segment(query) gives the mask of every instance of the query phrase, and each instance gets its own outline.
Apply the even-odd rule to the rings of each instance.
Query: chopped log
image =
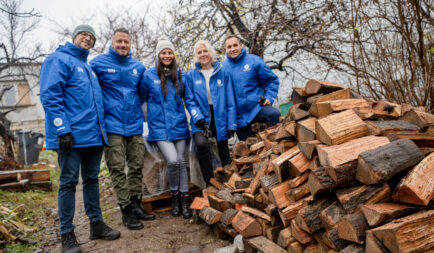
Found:
[[[195,197],[193,201],[190,206],[191,209],[197,210],[201,210],[203,207],[208,206],[210,205],[208,199],[201,197]]]
[[[277,243],[278,238],[279,234],[282,229],[282,225],[278,225],[276,226],[271,226],[266,228],[265,230],[265,234],[266,238],[267,238],[273,242]]]
[[[232,226],[235,230],[246,238],[258,235],[261,235],[262,233],[261,225],[252,217],[240,211],[235,215],[235,216],[232,221]]]
[[[294,238],[295,239],[302,244],[307,244],[313,241],[313,237],[308,233],[303,230],[296,224],[295,220],[290,221],[291,233]]]
[[[219,190],[222,188],[222,184],[215,179],[216,178],[211,178],[210,180],[210,184],[211,184],[216,188]]]
[[[221,212],[223,212],[228,209],[233,208],[233,205],[229,202],[221,199],[215,196],[211,195],[209,195],[208,198],[209,206]]]
[[[349,244],[348,241],[339,238],[337,229],[330,229],[324,233],[322,239],[325,244],[329,247],[338,251],[343,249]]]
[[[247,145],[250,146],[254,144],[259,142],[259,141],[257,137],[248,137],[245,142],[246,142]]]
[[[318,231],[324,227],[319,216],[320,212],[324,209],[333,204],[334,200],[333,198],[325,198],[316,200],[300,210],[294,219],[299,227],[308,233],[312,234]]]
[[[259,141],[261,142],[258,142],[250,146],[250,151],[253,152],[254,152],[264,147],[264,141]]]
[[[300,210],[308,205],[309,201],[313,199],[309,196],[289,205],[285,208],[281,210],[279,210],[279,215],[281,219],[284,226],[286,227],[290,225],[291,220],[293,220],[299,211]]]
[[[249,156],[247,157],[242,157],[234,159],[233,160],[234,163],[238,165],[250,164],[255,163],[260,161],[260,157],[258,156]]]
[[[208,198],[209,195],[213,195],[215,196],[219,190],[213,186],[210,186],[202,190],[202,195],[205,199],[209,199]]]
[[[315,125],[317,120],[318,119],[314,117],[310,117],[308,118],[297,122],[296,129],[296,136],[298,141],[301,142],[311,141],[316,139],[316,132]]]
[[[320,162],[322,166],[329,166],[334,167],[357,159],[358,155],[363,152],[369,150],[373,149],[386,144],[391,143],[387,137],[367,136],[361,138],[355,139],[345,143],[339,145],[331,146],[317,146],[318,155]]]
[[[340,204],[339,202],[335,202],[320,212],[319,217],[321,219],[322,223],[326,230],[330,230],[334,228],[335,228],[336,224],[341,221],[343,217],[347,214],[346,212]]]
[[[205,206],[200,210],[199,214],[200,218],[201,218],[209,225],[215,224],[216,223],[220,220],[222,213],[210,207],[206,206]]]
[[[401,180],[397,187],[393,196],[394,200],[405,203],[427,206],[430,201],[434,198],[434,181],[432,177],[434,174],[434,153],[432,153],[426,157],[414,168],[408,173],[406,177]]]
[[[259,193],[262,197],[262,202],[265,204],[269,205],[270,203],[268,195],[269,194],[265,192],[263,188],[260,188],[259,191]]]
[[[320,167],[321,166],[320,163],[318,156],[319,155],[315,155],[312,159],[310,164],[308,170],[312,171]]]
[[[352,213],[359,209],[361,205],[366,204],[371,204],[383,202],[387,202],[390,198],[391,193],[390,188],[386,182],[382,184],[374,185],[369,185],[355,186],[347,188],[339,189],[335,190],[336,195],[340,203],[347,213]]]
[[[364,99],[343,99],[341,100],[336,100],[320,102],[317,103],[318,117],[324,117],[334,112],[338,112],[350,109],[357,108],[370,108],[370,104]]]
[[[420,208],[412,206],[403,205],[394,203],[379,203],[375,204],[370,204],[361,206],[361,209],[370,227],[372,227],[380,225],[393,220],[394,219],[399,218],[414,212],[421,209]]]
[[[277,142],[271,141],[267,139],[265,139],[264,142],[264,148],[265,150],[269,150],[272,149],[276,144],[277,146]]]
[[[289,174],[291,177],[295,177],[301,174],[306,171],[309,167],[311,162],[303,153],[299,152],[299,153],[290,159],[288,161],[290,166],[289,170]],[[298,147],[297,148],[299,151]]]
[[[303,251],[303,253],[316,253],[321,252],[321,246],[318,244],[311,244],[307,246]]]
[[[291,120],[298,121],[307,117],[311,114],[307,111],[300,109],[296,106],[291,106],[288,112],[290,115]]]
[[[381,110],[386,112],[390,115],[394,117],[400,117],[401,115],[401,105],[400,105],[386,101],[387,100],[379,100],[374,104],[372,108],[377,110]]]
[[[279,155],[285,152],[291,148],[297,145],[297,141],[293,140],[283,140],[279,142],[272,147],[272,150],[274,154]]]
[[[273,174],[265,175],[260,178],[261,188],[265,191],[263,192],[268,192],[271,188],[279,184],[280,182],[277,175],[275,173],[271,173]]]
[[[235,181],[240,181],[242,179],[240,175],[236,172],[234,172],[227,183],[230,187],[232,189],[236,189],[235,185]]]
[[[234,204],[234,198],[230,191],[224,188],[221,189],[221,190],[216,193],[216,197],[217,197],[232,204]]]
[[[282,229],[279,234],[277,241],[277,243],[280,247],[285,248],[287,248],[291,243],[295,242],[295,239],[292,237],[290,227],[285,227],[287,228]]]
[[[322,93],[320,93],[309,97],[308,96],[306,103],[310,105],[311,105],[318,99],[323,96],[325,95]]]
[[[374,236],[380,240],[387,249],[394,253],[397,252],[426,252],[434,247],[434,210],[430,210],[428,211],[423,211],[407,216],[403,218],[394,220],[391,222],[371,230]]]
[[[288,178],[289,176],[288,164],[288,160],[295,156],[296,155],[300,152],[297,146],[296,146],[282,154],[271,162],[273,167],[274,172],[275,172],[278,177],[279,181],[282,182]]]
[[[434,115],[430,113],[413,110],[406,112],[401,118],[402,120],[407,121],[415,125],[416,125],[422,129],[426,128],[430,125],[434,125]]]
[[[260,253],[276,252],[277,253],[285,253],[287,252],[278,245],[272,241],[263,236],[258,236],[247,240],[248,244],[255,249]]]
[[[250,207],[246,206],[243,206],[241,209],[241,211],[254,215],[255,217],[259,217],[269,222],[271,222],[271,219],[269,215],[255,208]]]
[[[364,250],[363,246],[352,244],[350,245],[349,245],[342,250],[338,252],[340,253],[363,253],[364,251]]]
[[[234,209],[231,208],[224,211],[220,219],[220,222],[226,225],[231,225],[232,221],[233,217],[234,218],[238,211]]]
[[[326,169],[325,167],[319,167],[319,168],[311,172],[307,183],[310,193],[312,194],[314,198],[320,195],[321,194],[329,192],[336,187],[336,184],[334,180],[327,174]]]
[[[338,233],[339,238],[349,241],[351,241],[362,245],[365,241],[366,234],[366,230],[369,229],[368,225],[362,213],[357,213],[355,214],[349,214],[344,217],[336,226]]]
[[[376,238],[373,234],[371,230],[367,230],[366,233],[366,239],[365,248],[365,252],[373,253],[377,253],[390,252],[382,243],[381,241]]]
[[[242,142],[238,142],[234,147],[233,151],[233,155],[236,157],[248,156],[250,152],[250,151],[247,145],[244,141],[240,141]]]
[[[310,174],[310,171],[306,171],[304,172],[298,176],[290,180],[289,183],[290,188],[295,188],[299,186],[305,182],[308,178]]]
[[[394,133],[392,134],[387,134],[387,138],[395,140],[398,139],[402,139],[406,138],[412,140],[417,146],[421,148],[424,147],[434,147],[434,135],[430,133],[416,133],[412,134],[400,133]]]
[[[272,126],[265,130],[266,134],[266,140],[268,140],[272,142],[276,142],[275,137],[280,127],[280,125],[279,124]]]
[[[350,89],[345,89],[337,91],[325,95],[318,98],[313,102],[309,110],[309,112],[313,115],[317,117],[319,116],[317,107],[317,103],[323,102],[325,101],[329,101],[343,99],[349,99],[351,95],[350,94]]]
[[[222,231],[233,238],[235,238],[236,234],[237,236],[238,234],[233,228],[229,226],[219,222],[219,223],[212,225],[214,226],[212,227],[217,226],[218,229],[213,229],[214,232],[216,232],[216,230],[220,230]]]
[[[267,150],[264,148],[262,152],[259,154],[259,158],[262,159],[263,159],[267,158],[271,156],[273,152],[273,149],[271,148]]]
[[[42,170],[18,170],[4,171],[0,171],[0,182],[19,182],[20,180],[27,179],[31,182],[44,181],[49,181],[50,179],[50,172],[47,168]]]
[[[294,137],[296,137],[296,127],[297,123],[293,121],[289,122],[286,126],[285,124],[284,129]]]
[[[300,150],[307,158],[308,159],[312,159],[315,150],[316,145],[320,144],[322,143],[318,140],[312,140],[314,141],[300,142],[299,141],[298,146]]]
[[[0,190],[6,191],[19,192],[24,192],[29,190],[30,188],[30,180],[28,179],[23,179],[18,182],[14,182],[2,184],[0,186]]]
[[[307,96],[306,92],[304,87],[302,88],[293,88],[293,92],[291,94],[291,101],[295,104],[302,103],[306,102]]]
[[[415,165],[423,159],[423,155],[419,148],[410,139],[401,139],[374,149],[363,152],[358,156],[358,164],[356,174],[356,179],[365,184],[375,184],[387,181],[395,175]]]
[[[338,84],[320,80],[309,80],[306,85],[305,89],[306,93],[308,96],[313,95],[320,93],[328,94],[329,93],[347,88],[346,86]]]
[[[336,184],[336,186],[346,186],[354,183],[355,181],[356,172],[357,166],[357,160],[353,160],[353,161],[343,164],[339,165],[335,167],[325,166],[325,169],[327,173],[333,180]]]
[[[250,186],[247,192],[253,194],[255,194],[260,184],[260,178],[265,175],[265,172],[269,164],[269,160],[267,159],[268,160],[264,161],[262,166],[257,173],[256,173],[254,178],[250,185]]]
[[[248,179],[244,179],[236,181],[235,182],[235,188],[238,189],[244,189],[249,188],[251,181],[252,183],[253,178],[246,178]]]
[[[275,139],[277,141],[284,139],[285,139],[293,137],[282,125],[278,130],[276,134]]]
[[[288,247],[288,253],[303,253],[303,251],[305,247],[305,246],[297,241],[298,242],[295,242],[291,243]]]
[[[420,129],[419,128],[419,127],[406,121],[400,120],[390,120],[386,121],[366,121],[367,126],[369,135],[385,135],[393,133],[400,134],[409,134],[418,133]]]
[[[232,173],[232,171],[230,171],[227,169],[221,167],[217,167],[214,171],[214,173],[215,177],[218,182],[227,182],[229,179]],[[231,165],[232,168],[232,166],[237,167],[237,165],[233,162]]]
[[[305,183],[299,187],[290,189],[290,190],[286,192],[286,194],[289,200],[293,203],[307,196],[311,193],[308,186],[308,183]]]
[[[270,202],[280,209],[287,207],[290,203],[290,202],[285,193],[290,189],[288,181],[286,181],[282,183],[278,185],[277,185],[269,190],[269,198]]]
[[[354,139],[367,135],[368,132],[366,124],[351,110],[345,110],[347,111],[340,112],[336,114],[330,115],[321,119],[317,120],[315,127],[315,131],[317,135],[318,140],[328,145],[337,145],[348,141]]]

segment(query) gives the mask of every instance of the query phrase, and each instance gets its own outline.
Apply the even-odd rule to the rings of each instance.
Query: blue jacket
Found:
[[[175,90],[171,78],[167,78],[166,81],[168,92],[165,98],[161,89],[159,76],[158,76],[156,67],[152,67],[144,72],[141,82],[141,87],[144,99],[147,103],[147,119],[149,131],[148,140],[151,141],[163,141],[165,140],[172,141],[190,138],[190,135],[184,105],[192,112],[198,112],[192,117],[196,119],[204,118],[199,112],[199,108],[195,105],[191,94],[186,95],[189,89],[180,89],[175,98]],[[186,79],[184,73],[182,73],[182,80],[185,88],[186,84]]]
[[[55,52],[49,55],[41,66],[40,77],[40,98],[45,111],[45,119],[46,145],[47,149],[58,149],[58,136],[71,133],[75,140],[74,148],[96,146],[101,146],[108,143],[105,130],[104,111],[102,93],[96,75],[87,63],[88,50],[83,49],[68,42],[64,45],[59,46]]]
[[[131,52],[125,57],[120,55],[110,46],[108,53],[97,57],[89,63],[97,75],[101,86],[104,100],[105,119],[108,133],[116,134],[126,136],[141,135],[143,132],[143,113],[141,107],[141,102],[139,98],[138,89],[139,83],[145,68],[141,62],[131,56]]]
[[[236,111],[233,90],[233,85],[229,74],[222,69],[222,64],[217,61],[213,65],[214,70],[210,79],[210,92],[213,105],[217,136],[217,141],[228,140],[227,131],[230,130],[237,131],[237,126]],[[196,62],[196,68],[188,72],[187,77],[188,88],[189,88],[195,102],[199,107],[201,113],[210,125],[211,115],[209,108],[207,97],[206,82],[204,77],[200,70],[200,64]],[[202,131],[195,124],[199,119],[190,121],[193,135],[195,132]],[[194,113],[190,112],[191,116]]]
[[[237,110],[238,127],[243,127],[249,124],[254,119],[261,109],[261,105],[258,103],[262,95],[272,103],[273,103],[277,95],[279,87],[279,81],[277,77],[260,57],[252,54],[247,54],[245,48],[243,48],[238,58],[232,59],[226,54],[226,59],[223,63],[224,69],[230,73],[233,81]]]

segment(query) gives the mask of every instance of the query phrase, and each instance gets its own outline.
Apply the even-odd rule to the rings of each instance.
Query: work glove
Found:
[[[200,129],[204,131],[202,133],[204,137],[208,138],[212,136],[212,133],[210,129],[208,124],[204,118],[203,118],[199,120],[194,124]]]
[[[230,138],[234,136],[235,132],[234,130],[227,130],[227,134],[228,138]]]
[[[67,133],[69,134],[62,135],[58,137],[59,147],[60,150],[67,153],[73,152],[72,151],[73,146],[75,143],[74,139],[71,133]]]
[[[260,105],[263,106],[264,106],[264,104],[266,100],[266,98],[262,96],[261,95],[259,102]]]

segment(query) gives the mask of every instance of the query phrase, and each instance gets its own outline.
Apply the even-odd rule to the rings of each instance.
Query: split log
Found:
[[[285,227],[289,226],[292,219],[296,218],[295,217],[301,209],[307,206],[309,202],[309,201],[313,200],[311,196],[307,197],[287,206],[287,207],[281,210],[279,210],[279,215],[282,222]]]
[[[363,246],[352,244],[350,245],[349,245],[342,250],[338,252],[340,253],[363,253],[364,251],[364,250]]]
[[[222,188],[222,184],[214,178],[212,178],[211,177],[210,182],[213,186],[219,190]]]
[[[260,161],[260,157],[258,156],[250,156],[246,157],[242,157],[234,159],[233,158],[233,162],[237,165],[239,165],[250,164],[255,163]]]
[[[387,249],[394,253],[397,252],[426,252],[434,247],[434,210],[430,210],[428,211],[423,211],[407,216],[403,218],[394,220],[391,222],[371,230],[375,237],[379,239]]]
[[[298,146],[300,150],[308,159],[312,159],[315,150],[316,145],[320,144],[322,143],[318,140],[312,140],[314,141],[300,142],[299,141]]]
[[[354,243],[362,244],[365,242],[366,232],[369,228],[364,217],[362,213],[357,213],[355,214],[350,214],[345,216],[336,226],[338,233],[339,238],[349,241],[356,242]]]
[[[333,204],[334,200],[333,198],[325,198],[316,200],[300,210],[294,219],[299,227],[308,233],[312,234],[318,231],[324,227],[319,216],[320,212],[324,209]]]
[[[291,101],[295,104],[302,103],[306,102],[307,96],[306,92],[304,87],[302,88],[293,88],[293,91],[291,95]]]
[[[432,153],[426,157],[413,169],[408,173],[406,177],[401,180],[397,187],[393,196],[395,200],[400,202],[419,205],[427,206],[430,201],[434,198],[434,181],[432,177],[434,174],[434,153]]]
[[[376,110],[381,110],[386,112],[391,116],[396,117],[396,118],[401,116],[401,105],[396,104],[385,100],[379,100],[371,107]]]
[[[306,246],[305,246],[297,241],[298,242],[295,242],[291,243],[288,247],[288,253],[303,253],[303,251]]]
[[[265,139],[264,142],[264,148],[265,150],[269,150],[273,148],[276,144],[277,146],[277,142],[268,140],[269,139]]]
[[[230,187],[232,189],[236,189],[235,185],[235,181],[240,181],[242,179],[240,175],[236,172],[234,172],[229,179],[227,183]]]
[[[288,164],[288,160],[295,156],[296,155],[300,152],[297,146],[296,146],[282,154],[271,162],[273,167],[274,172],[275,172],[278,177],[279,181],[282,182],[288,178],[289,176]]]
[[[292,220],[290,224],[291,229],[291,233],[295,240],[296,239],[299,243],[303,244],[307,244],[313,241],[313,237],[308,233],[303,230],[296,224],[295,220]]]
[[[290,122],[286,125],[285,124],[284,129],[294,137],[296,137],[296,125],[298,124],[293,121],[292,121]]]
[[[298,121],[305,118],[309,116],[310,114],[309,112],[301,109],[296,105],[292,106],[291,106],[288,112],[291,120]]]
[[[305,171],[305,172],[294,178],[289,181],[289,184],[290,188],[295,188],[299,186],[305,182],[308,178],[310,174],[310,171]]]
[[[385,135],[393,133],[400,134],[409,134],[418,133],[420,129],[419,128],[419,127],[406,121],[400,120],[390,120],[386,121],[366,121],[367,126],[369,135]]]
[[[250,185],[249,190],[248,188],[248,193],[255,194],[260,184],[260,178],[265,175],[265,171],[267,168],[269,164],[269,160],[268,159],[264,161],[262,167],[257,171],[253,180]]]
[[[291,148],[297,145],[297,141],[293,140],[282,140],[280,141],[272,147],[272,150],[274,154],[279,155],[285,152]]]
[[[309,80],[306,85],[305,89],[307,96],[316,95],[314,94],[322,93],[327,94],[335,91],[340,90],[347,88],[346,86],[338,84],[320,80]]]
[[[288,160],[290,168],[289,169],[289,174],[291,177],[295,177],[301,174],[306,171],[309,167],[311,162],[303,153],[299,152],[299,153],[290,159]],[[299,150],[298,148],[297,146],[297,150]]]
[[[398,119],[399,115],[395,114],[391,114],[387,111],[381,110],[382,109],[378,109],[363,107],[361,108],[354,108],[352,109],[361,119],[366,120],[378,120],[376,119],[391,120]]]
[[[422,129],[426,128],[430,125],[434,125],[434,115],[430,113],[413,110],[406,112],[401,118],[402,120],[407,121],[415,125],[416,125]]]
[[[290,202],[285,193],[290,189],[288,180],[280,184],[278,185],[277,185],[269,190],[269,198],[270,202],[280,209],[287,207],[290,203]]]
[[[259,191],[259,193],[262,197],[262,203],[269,205],[270,203],[268,193],[265,192],[263,188],[260,188]],[[256,201],[256,196],[255,199]]]
[[[250,151],[253,152],[254,152],[264,147],[264,141],[259,141],[261,142],[258,142],[250,146]]]
[[[376,204],[370,204],[361,206],[361,209],[370,227],[374,227],[404,216],[414,212],[421,208],[410,206],[393,203],[378,203]]]
[[[387,181],[395,175],[415,165],[423,159],[423,155],[419,148],[411,140],[405,139],[400,139],[380,147],[361,153],[358,158],[358,163],[356,175],[357,180],[365,184],[375,184]]]
[[[342,99],[340,100],[336,100],[320,102],[317,103],[318,117],[324,117],[332,113],[346,110],[356,108],[370,108],[370,104],[364,99]]]
[[[283,248],[287,248],[291,243],[295,242],[295,239],[292,237],[290,227],[285,227],[287,228],[282,229],[279,234],[277,242],[278,245]]]
[[[238,142],[234,147],[233,151],[233,155],[236,157],[248,156],[250,152],[250,151],[247,145],[244,141],[240,141],[242,142]]]
[[[202,190],[202,196],[206,199],[208,200],[208,196],[210,195],[214,195],[215,196],[219,190],[215,187],[214,186],[210,186]]]
[[[285,253],[287,252],[278,245],[272,241],[263,236],[258,236],[247,240],[248,244],[255,249],[260,253],[276,252],[277,253]]]
[[[387,137],[367,136],[361,138],[355,139],[345,143],[339,145],[331,146],[317,146],[318,155],[320,162],[321,166],[329,166],[334,167],[357,159],[358,155],[363,152],[369,150],[379,147],[386,144],[391,143]]]
[[[309,112],[313,115],[317,117],[319,117],[317,106],[317,102],[318,103],[325,101],[329,101],[343,99],[349,99],[351,95],[350,94],[350,89],[344,89],[342,90],[336,91],[325,95],[318,98],[314,101],[313,102],[309,110]]]
[[[232,226],[235,230],[246,238],[258,235],[261,235],[262,233],[261,225],[252,217],[240,211],[235,215],[235,216],[232,221]]]
[[[319,168],[311,172],[309,176],[308,182],[307,182],[310,193],[312,194],[314,198],[320,195],[321,194],[329,192],[336,187],[336,184],[334,180],[327,174],[326,169],[325,167],[319,167]]]
[[[234,204],[234,198],[230,191],[224,188],[221,189],[221,190],[216,193],[216,197],[217,197],[232,204]]]
[[[329,247],[331,248],[339,251],[343,249],[349,244],[348,241],[339,238],[337,229],[332,229],[327,231],[323,234],[322,241]]]
[[[333,180],[336,184],[336,186],[346,186],[354,183],[355,181],[356,172],[357,166],[357,160],[353,160],[353,161],[343,164],[339,165],[335,167],[326,166],[325,169],[327,173]]]
[[[277,141],[284,139],[285,139],[293,137],[282,125],[278,130],[276,134],[275,139]]]
[[[244,189],[249,188],[250,185],[253,179],[254,178],[248,178],[244,179],[235,181],[235,189]]]
[[[214,233],[217,233],[218,230],[220,230],[222,231],[233,238],[235,238],[238,233],[231,227],[222,223],[218,222],[217,224],[212,225]],[[222,238],[218,235],[217,237],[220,238]]]
[[[321,246],[318,244],[311,244],[307,246],[303,251],[303,253],[316,253],[321,252]]]
[[[382,243],[381,241],[376,238],[373,234],[371,230],[367,230],[369,231],[366,231],[366,237],[365,248],[365,252],[373,253],[377,253],[390,252]]]
[[[412,140],[417,146],[421,148],[424,147],[434,147],[434,135],[431,133],[415,133],[411,134],[403,133],[396,133],[391,134],[387,134],[388,139],[394,139],[394,140],[398,139],[402,139],[406,138]]]
[[[203,207],[208,206],[210,205],[208,199],[201,197],[195,197],[193,201],[190,206],[191,209],[197,210],[201,210]]]
[[[308,183],[304,183],[304,184],[296,188],[293,188],[286,192],[286,194],[289,200],[293,203],[311,194],[310,190],[309,189]]]
[[[243,206],[241,209],[243,212],[251,214],[256,217],[260,217],[260,218],[265,220],[269,222],[271,222],[271,219],[269,215],[255,208],[250,207],[246,206]]]
[[[334,228],[338,222],[340,222],[347,213],[346,212],[340,204],[339,202],[335,202],[320,212],[319,217],[321,219],[322,223],[326,230],[330,230]]]
[[[208,198],[209,206],[221,212],[223,212],[228,209],[233,208],[233,205],[229,202],[221,199],[215,196],[211,195],[209,195]]]
[[[316,139],[316,132],[315,125],[317,120],[318,119],[314,117],[310,117],[308,118],[297,122],[296,129],[296,136],[298,141],[301,142],[311,141]]]
[[[253,137],[248,137],[245,142],[246,142],[247,145],[250,146],[254,144],[259,142],[260,140],[256,137],[251,136]]]
[[[222,213],[210,207],[206,206],[205,206],[200,210],[199,214],[200,218],[201,218],[209,225],[215,224],[216,223],[220,220]]]
[[[351,110],[347,110],[342,112],[325,117],[317,121],[315,127],[315,131],[317,135],[318,140],[328,145],[336,145],[367,135],[368,132],[366,124]]]
[[[220,222],[226,225],[231,225],[233,219],[237,213],[238,211],[234,209],[231,208],[224,211],[220,219]]]
[[[275,173],[271,173],[273,174],[265,175],[260,178],[261,188],[262,188],[264,192],[268,192],[271,188],[279,184],[280,182],[277,175]]]
[[[20,180],[27,179],[31,182],[44,181],[49,181],[50,179],[50,172],[47,168],[42,170],[18,170],[4,171],[0,171],[0,182],[19,182]]]
[[[371,204],[383,202],[387,202],[390,198],[391,193],[390,188],[386,182],[382,184],[374,185],[369,185],[355,186],[347,188],[335,190],[336,195],[340,203],[347,213],[353,213],[360,208],[361,205],[366,204]]]
[[[264,234],[266,237],[267,238],[273,242],[277,243],[277,241],[279,234],[282,229],[282,225],[280,224],[281,225],[271,226],[267,227]]]

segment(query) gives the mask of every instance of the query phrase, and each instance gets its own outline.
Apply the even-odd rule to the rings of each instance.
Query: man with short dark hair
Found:
[[[58,47],[54,53],[50,54],[41,66],[40,79],[41,87],[40,91],[42,104],[45,110],[46,142],[47,149],[56,150],[58,154],[58,160],[61,171],[58,195],[58,212],[60,223],[60,230],[62,245],[62,252],[72,253],[81,252],[74,233],[73,219],[75,210],[75,193],[81,168],[85,211],[90,220],[90,239],[100,239],[113,240],[119,238],[120,232],[112,229],[104,223],[100,206],[98,177],[103,150],[103,146],[107,141],[105,126],[102,94],[95,74],[87,63],[88,50],[93,47],[95,40],[95,31],[88,25],[81,25],[76,27],[72,35],[73,43],[67,43]]]
[[[153,220],[155,216],[144,211],[141,207],[142,185],[142,170],[144,162],[144,141],[142,136],[143,130],[143,113],[141,109],[141,103],[138,93],[138,87],[140,80],[145,68],[141,62],[131,56],[131,40],[128,30],[121,28],[114,32],[108,53],[99,56],[91,61],[91,65],[98,77],[103,93],[109,146],[105,150],[105,156],[111,177],[112,184],[116,193],[118,203],[121,208],[123,222],[126,227],[134,230],[144,228],[140,220]],[[128,173],[125,173],[125,162],[127,162],[128,168]]]
[[[251,124],[255,122],[269,123],[271,127],[279,122],[280,113],[279,110],[271,106],[278,93],[279,85],[279,81],[277,77],[260,57],[252,54],[247,54],[246,50],[238,37],[234,35],[230,35],[225,40],[225,49],[227,59],[223,62],[223,66],[231,75],[233,83],[237,108],[237,120],[238,124],[237,135],[242,142],[252,135]]]

